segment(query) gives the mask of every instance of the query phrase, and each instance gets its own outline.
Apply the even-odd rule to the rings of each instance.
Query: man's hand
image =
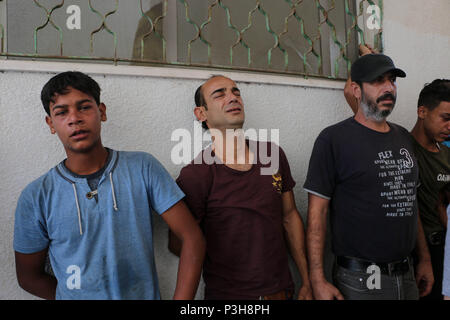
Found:
[[[419,289],[419,293],[420,297],[423,297],[427,295],[431,292],[434,281],[434,279],[431,262],[430,260],[420,260],[416,267],[416,282]]]
[[[373,49],[370,45],[366,44],[367,45],[361,45],[360,43],[359,48],[359,52],[360,56],[363,56],[367,54],[377,54],[378,52]]]
[[[297,300],[313,300],[313,296],[311,287],[308,283],[308,285],[302,285],[298,293]]]
[[[432,270],[431,259],[428,247],[423,228],[420,216],[420,212],[418,212],[418,226],[417,235],[416,246],[415,250],[418,258],[418,263],[415,269],[417,285],[419,289],[420,298],[429,294],[432,288],[434,281],[433,271]]]
[[[340,300],[344,300],[343,296],[337,288],[330,283],[324,279],[320,280],[314,281],[312,283],[313,290],[315,300],[333,300],[335,299]]]

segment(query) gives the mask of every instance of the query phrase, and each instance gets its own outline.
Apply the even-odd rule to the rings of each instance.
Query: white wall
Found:
[[[47,72],[11,71],[7,64],[0,63],[0,119],[1,136],[0,141],[0,299],[27,299],[34,298],[18,287],[16,279],[12,243],[15,205],[21,190],[30,182],[47,171],[65,157],[63,149],[56,136],[50,134],[44,120],[45,114],[39,100],[40,91],[43,85],[53,74]],[[149,152],[156,156],[175,178],[182,167],[170,163],[170,150],[176,143],[170,141],[172,131],[177,128],[193,129],[193,93],[202,80],[152,76],[102,75],[94,73],[93,78],[97,80],[102,88],[102,99],[107,105],[108,122],[104,123],[102,134],[105,146],[121,150],[141,150]],[[246,108],[246,128],[280,128],[280,145],[284,148],[290,163],[292,172],[297,184],[294,190],[298,207],[305,221],[306,207],[306,195],[302,188],[312,147],[316,136],[324,127],[349,117],[351,113],[340,90],[325,88],[300,87],[296,85],[256,83],[248,79],[262,79],[260,75],[249,75],[235,74],[235,78],[248,80],[239,83]],[[415,109],[418,93],[423,84],[438,77],[449,77],[450,65],[448,54],[450,47],[450,28],[447,15],[450,10],[450,1],[444,0],[425,1],[418,0],[384,0],[384,32],[386,53],[392,57],[397,65],[406,71],[407,78],[398,80],[399,93],[396,108],[390,119],[410,129],[416,120]],[[160,218],[155,218],[155,250],[163,299],[169,299],[173,291],[178,260],[167,251],[167,229]],[[175,68],[171,73],[178,72],[189,78],[189,73]],[[328,269],[332,258],[328,252],[326,256]],[[35,70],[45,70],[38,61]],[[284,78],[293,83],[300,80],[292,78]],[[336,87],[335,83],[330,81],[330,87]],[[337,86],[343,88],[344,83],[340,82]],[[198,298],[203,294],[200,287]]]
[[[411,129],[417,119],[409,116],[416,111],[418,95],[423,86],[437,78],[450,78],[450,21],[448,17],[450,10],[450,0],[384,0],[384,43],[385,53],[393,58],[394,62],[407,73],[407,78],[398,80],[398,93],[397,108],[402,108],[408,116],[405,118],[402,112],[395,111],[391,119],[403,124],[406,128]]]

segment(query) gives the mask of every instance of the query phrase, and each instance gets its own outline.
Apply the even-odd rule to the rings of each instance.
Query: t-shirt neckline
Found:
[[[386,122],[389,127],[390,130],[387,132],[381,132],[370,128],[364,125],[359,122],[353,117],[350,118],[351,122],[356,124],[362,128],[366,129],[366,131],[376,133],[374,134],[384,135],[388,135],[393,132],[393,127],[391,123],[387,121]]]

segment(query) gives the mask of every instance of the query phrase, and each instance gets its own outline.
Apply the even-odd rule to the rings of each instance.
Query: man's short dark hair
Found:
[[[198,87],[195,93],[194,98],[196,107],[204,106],[207,111],[207,106],[202,90],[203,84]],[[216,77],[225,77],[225,76],[218,74],[217,75],[213,75],[205,81],[205,83],[211,79],[215,78]],[[202,121],[202,128],[206,130],[208,130],[208,125],[207,127],[206,121]]]
[[[195,103],[196,107],[204,106],[206,110],[207,108],[202,91],[202,89],[203,83],[202,85],[198,87],[195,93],[194,100],[195,98]],[[208,130],[208,127],[205,120],[201,122],[202,127],[204,130]]]
[[[450,79],[437,79],[432,82],[424,86],[419,95],[418,103],[418,107],[424,106],[430,110],[432,110],[438,106],[442,101],[450,102]]]
[[[50,79],[44,86],[41,92],[41,101],[46,112],[50,117],[50,111],[49,107],[54,98],[56,94],[62,95],[67,94],[69,90],[68,88],[71,87],[84,93],[92,97],[96,102],[98,106],[100,103],[100,92],[101,90],[97,82],[87,75],[83,73],[75,71],[70,71],[66,72],[60,73]]]

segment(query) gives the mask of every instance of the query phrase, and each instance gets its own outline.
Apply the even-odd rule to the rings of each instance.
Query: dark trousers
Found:
[[[380,287],[375,289],[371,288],[367,285],[370,275],[366,272],[362,272],[354,271],[341,267],[335,263],[333,271],[333,276],[334,284],[344,297],[345,300],[419,300],[419,292],[416,284],[412,262],[411,261],[409,271],[403,274],[391,275],[381,274],[380,283]]]

